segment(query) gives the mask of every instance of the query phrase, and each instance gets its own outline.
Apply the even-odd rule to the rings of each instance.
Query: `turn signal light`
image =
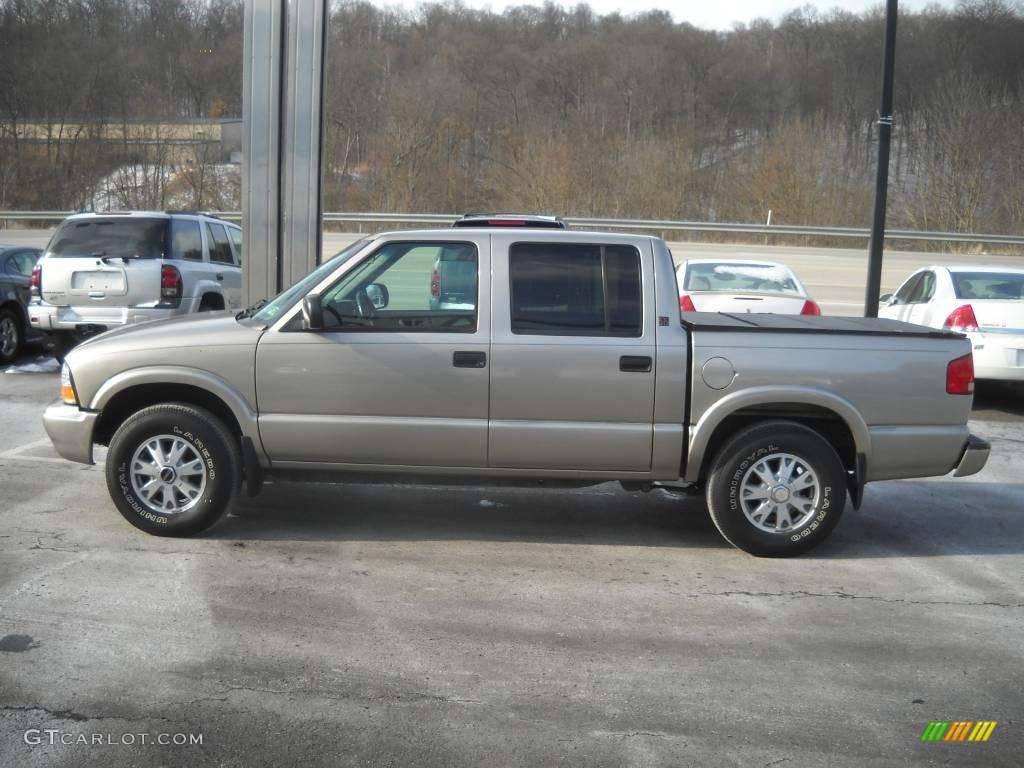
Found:
[[[680,312],[695,312],[697,311],[693,302],[690,296],[684,294],[680,298]]]
[[[818,304],[812,300],[808,299],[805,302],[801,310],[800,314],[806,316],[821,316],[821,310]]]
[[[962,332],[978,332],[979,328],[976,316],[971,305],[967,304],[956,308],[945,320],[943,326],[944,329]]]
[[[64,403],[71,405],[78,405],[77,396],[70,370],[66,362],[61,367],[61,398]]]
[[[948,363],[947,368],[947,375],[946,390],[948,394],[963,395],[974,394],[974,377],[973,354],[967,354]]]

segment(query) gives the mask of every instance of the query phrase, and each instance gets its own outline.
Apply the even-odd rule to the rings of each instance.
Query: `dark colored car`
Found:
[[[0,364],[7,364],[14,360],[21,351],[27,340],[41,338],[40,334],[32,330],[28,322],[27,307],[30,297],[30,291],[33,269],[42,253],[41,249],[21,246],[8,246],[0,245]]]

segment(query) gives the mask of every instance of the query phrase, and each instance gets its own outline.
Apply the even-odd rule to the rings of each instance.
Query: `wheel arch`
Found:
[[[808,388],[766,388],[744,390],[724,398],[703,414],[691,429],[685,479],[692,482],[704,481],[710,470],[710,463],[721,446],[740,429],[762,421],[785,420],[801,424],[814,430],[834,446],[846,470],[853,473],[853,492],[863,484],[865,468],[870,458],[870,433],[866,424],[852,403],[830,392]]]
[[[100,413],[94,433],[94,442],[105,445],[116,430],[131,414],[151,405],[167,402],[180,402],[204,408],[220,418],[237,438],[249,437],[260,449],[256,413],[243,396],[226,381],[208,372],[192,369],[161,366],[126,371],[107,380],[97,391],[87,407]]]

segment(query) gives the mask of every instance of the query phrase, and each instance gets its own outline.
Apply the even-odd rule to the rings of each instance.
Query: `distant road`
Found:
[[[818,301],[825,313],[837,315],[856,315],[862,312],[867,264],[867,249],[827,248],[670,242],[670,246],[677,261],[687,258],[747,258],[781,262],[795,270],[814,299]],[[926,265],[1012,263],[1018,266],[1024,265],[1024,257],[935,254],[918,252],[886,251],[883,272],[882,293],[892,292],[911,271]],[[0,229],[0,244],[45,246],[53,229]],[[363,235],[353,233],[325,232],[324,237],[324,254],[334,254]]]

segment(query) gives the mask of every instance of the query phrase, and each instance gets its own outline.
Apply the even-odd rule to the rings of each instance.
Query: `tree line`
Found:
[[[325,86],[324,209],[451,212],[488,209],[555,212],[564,215],[746,221],[807,224],[864,226],[869,222],[876,146],[875,129],[884,21],[881,8],[861,14],[800,8],[776,21],[760,20],[723,32],[698,29],[657,11],[630,16],[596,14],[587,6],[520,6],[498,13],[432,3],[411,12],[362,2],[339,2],[330,7]],[[242,7],[240,0],[0,0],[0,207],[73,207],[89,184],[127,159],[127,153],[84,137],[61,137],[45,147],[18,147],[17,125],[31,120],[58,127],[75,119],[95,122],[237,116],[241,113]],[[1024,225],[1024,9],[1003,0],[968,0],[951,9],[934,6],[899,18],[890,224],[931,229],[1020,233]]]

